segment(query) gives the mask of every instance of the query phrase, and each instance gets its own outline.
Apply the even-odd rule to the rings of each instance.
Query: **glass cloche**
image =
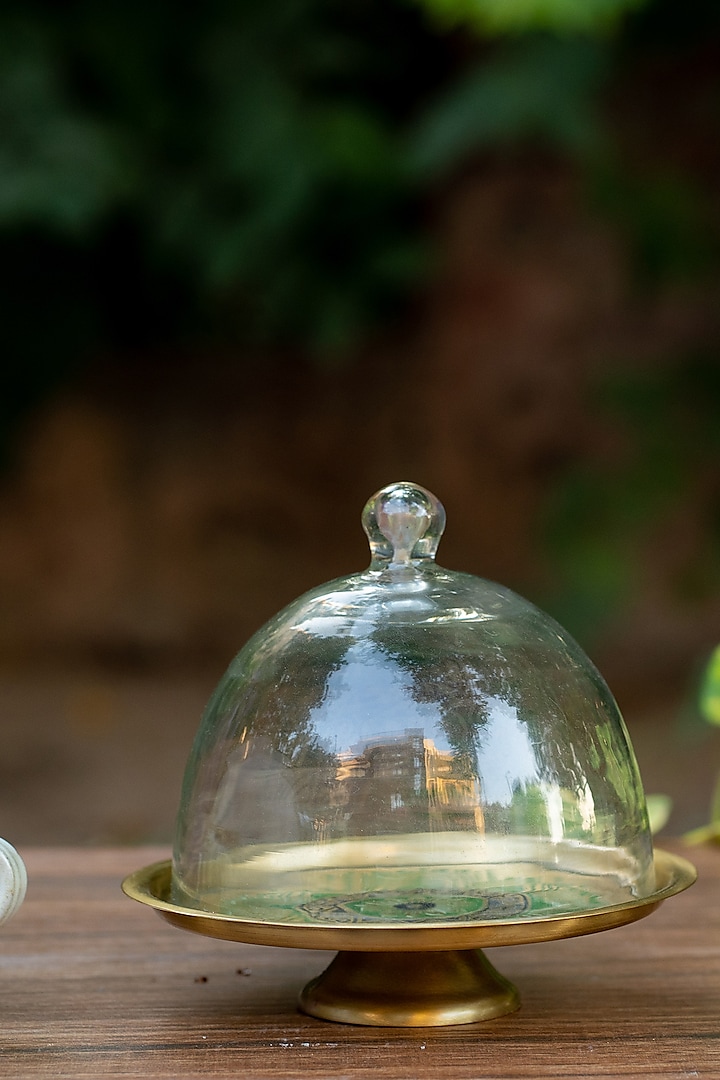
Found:
[[[171,904],[216,915],[285,926],[428,927],[545,919],[639,901],[656,889],[651,836],[641,781],[624,722],[604,680],[577,644],[553,619],[505,587],[437,565],[434,557],[446,521],[443,507],[431,493],[410,483],[395,483],[369,499],[362,516],[372,555],[369,569],[315,588],[284,609],[251,639],[231,664],[207,707],[187,767],[177,825],[170,892]]]

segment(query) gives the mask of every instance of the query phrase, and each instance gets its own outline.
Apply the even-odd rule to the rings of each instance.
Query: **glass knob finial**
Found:
[[[439,500],[429,491],[417,485],[407,482],[398,482],[385,487],[368,500],[362,515],[362,523],[369,540],[372,557],[372,566],[376,568],[387,566],[395,567],[408,566],[417,560],[434,558],[446,521],[445,511]]]

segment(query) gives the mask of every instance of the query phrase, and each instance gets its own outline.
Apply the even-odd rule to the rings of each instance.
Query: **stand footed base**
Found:
[[[250,920],[177,905],[172,900],[172,866],[169,859],[147,866],[126,878],[122,886],[127,895],[157,910],[171,925],[210,937],[259,945],[341,951],[324,973],[305,987],[300,997],[300,1009],[315,1017],[351,1024],[377,1026],[422,1027],[466,1024],[498,1017],[515,1010],[519,1004],[517,992],[477,949],[558,940],[612,929],[646,917],[668,898],[690,887],[697,876],[693,866],[679,857],[656,849],[654,855],[656,886],[651,894],[609,907],[582,910],[550,918],[522,918],[433,927],[287,924]]]
[[[491,1019],[511,1012],[519,1008],[519,998],[514,986],[498,973],[480,950],[462,950],[442,952],[340,952],[322,974],[307,984],[299,996],[300,1009],[314,1017],[350,1024],[370,1026],[424,1027],[465,1024]]]

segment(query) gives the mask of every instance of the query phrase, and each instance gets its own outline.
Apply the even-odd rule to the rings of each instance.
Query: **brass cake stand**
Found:
[[[461,1024],[490,1019],[513,1011],[520,1005],[517,991],[490,963],[480,950],[486,947],[535,943],[600,932],[634,922],[652,913],[663,901],[689,887],[697,879],[693,865],[670,853],[656,850],[654,858],[656,889],[651,895],[612,906],[564,914],[521,919],[511,918],[483,922],[422,925],[362,924],[305,925],[259,922],[182,907],[171,902],[171,861],[164,861],[147,866],[126,878],[122,887],[126,895],[155,909],[163,918],[176,927],[210,937],[252,944],[339,951],[327,969],[302,990],[299,1001],[301,1010],[318,1018],[359,1025],[421,1027]]]

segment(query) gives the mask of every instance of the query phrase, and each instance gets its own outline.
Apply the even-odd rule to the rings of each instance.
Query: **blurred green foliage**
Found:
[[[699,709],[701,715],[709,724],[720,725],[720,646],[716,646],[708,661],[700,684]],[[695,844],[712,842],[720,844],[720,774],[719,772],[710,801],[709,823],[686,834],[684,838],[687,842]]]
[[[0,19],[0,227],[5,231],[36,227],[74,247],[106,248],[108,264],[120,231],[132,234],[135,251],[121,254],[149,266],[156,277],[175,277],[176,287],[194,297],[200,327],[219,321],[225,333],[237,313],[243,335],[333,345],[354,338],[423,268],[419,225],[404,166],[400,133],[423,95],[431,94],[451,65],[450,48],[423,28],[421,14],[400,4],[370,10],[361,2],[339,7],[323,0],[274,0],[262,5],[209,2],[184,15],[173,4],[109,3],[32,3],[3,9]]]
[[[543,147],[581,159],[601,155],[605,149],[606,137],[599,110],[600,95],[611,66],[605,45],[589,38],[568,39],[538,34],[529,34],[496,47],[479,62],[467,66],[419,115],[408,140],[410,174],[422,181],[444,175],[480,150],[505,150],[525,146]]]
[[[427,207],[446,179],[479,154],[532,149],[576,160],[588,175],[588,195],[632,232],[642,265],[649,273],[703,272],[718,253],[694,176],[627,166],[607,117],[612,92],[643,57],[691,48],[719,31],[720,11],[708,0],[687,9],[674,0],[346,0],[266,0],[265,4],[211,0],[191,8],[132,0],[8,0],[0,11],[0,312],[8,354],[0,402],[0,429],[92,354],[215,339],[301,347],[331,359],[401,311],[433,267],[425,225]]]
[[[643,564],[649,549],[666,546],[664,534],[687,497],[689,512],[702,514],[702,550],[695,547],[676,563],[670,584],[678,608],[687,607],[720,590],[720,518],[713,496],[716,464],[720,457],[720,366],[716,353],[675,357],[673,362],[644,369],[617,369],[594,386],[593,413],[612,435],[614,449],[591,460],[578,460],[557,483],[547,508],[547,543],[563,573],[547,603],[557,618],[587,643],[607,631],[609,623],[631,610],[643,585]]]
[[[580,3],[575,0],[423,0],[426,6],[445,24],[465,23],[486,34],[512,32],[521,33],[538,28],[564,32],[607,30],[615,26],[620,18],[630,10],[641,7],[648,0],[584,0]]]
[[[701,686],[700,695],[700,709],[701,713],[708,723],[720,726],[720,645],[713,652],[708,663]],[[717,816],[720,820],[720,811]]]

